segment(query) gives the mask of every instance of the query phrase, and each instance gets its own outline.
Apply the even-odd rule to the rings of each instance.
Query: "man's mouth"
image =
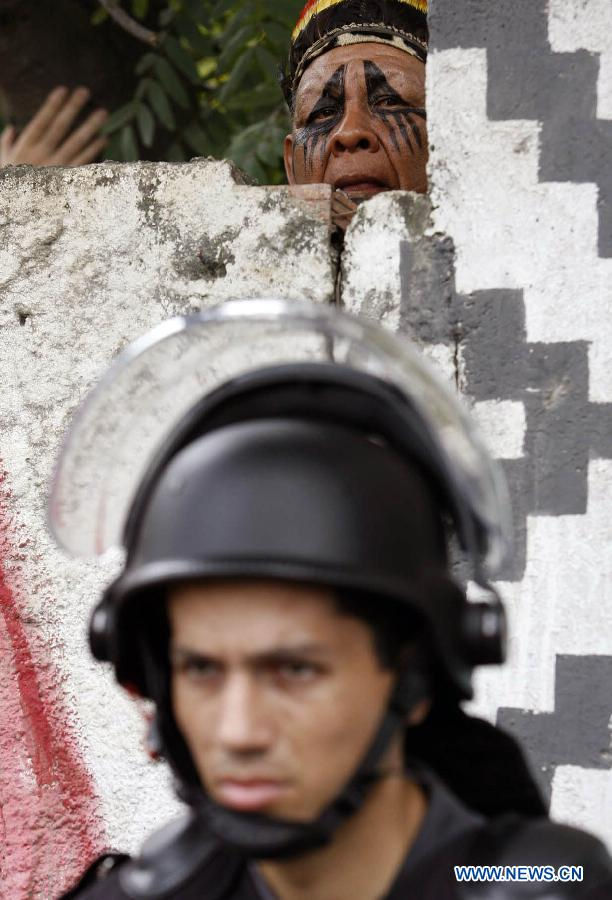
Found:
[[[226,807],[242,811],[255,811],[262,810],[278,800],[287,791],[287,786],[285,782],[266,779],[221,779],[216,786],[216,800]]]
[[[378,193],[389,190],[389,186],[381,180],[365,175],[360,174],[353,176],[345,176],[339,179],[334,183],[334,187],[342,190],[350,196],[361,195],[371,196]]]

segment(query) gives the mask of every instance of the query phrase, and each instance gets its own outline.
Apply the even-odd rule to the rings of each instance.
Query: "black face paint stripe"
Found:
[[[325,107],[328,101],[337,102],[344,106],[345,86],[345,77],[346,63],[337,68],[325,84],[319,98],[310,111],[307,121],[320,109]]]
[[[414,120],[412,114],[407,114],[407,120],[411,128],[417,144],[420,150],[423,148],[423,143],[421,133],[417,123]]]
[[[398,143],[394,125],[390,122],[389,115],[387,111],[382,110],[378,113],[380,117],[387,127],[389,131],[392,143],[396,152],[400,153],[400,148]]]
[[[405,143],[410,149],[413,154],[414,150],[406,124],[406,114],[402,111],[392,111],[391,115],[396,124]]]
[[[329,135],[344,115],[345,99],[345,73],[346,65],[339,66],[325,84],[319,98],[311,109],[306,119],[306,124],[295,132],[294,149],[297,145],[303,148],[305,169],[312,169],[314,154],[321,140],[320,156],[323,160]],[[317,113],[330,110],[330,114],[318,120]]]
[[[387,126],[395,150],[399,153],[399,146],[396,133],[396,126],[405,145],[414,154],[415,150],[413,140],[421,150],[423,145],[422,137],[418,125],[413,119],[413,115],[418,115],[426,119],[424,108],[410,106],[390,85],[383,71],[374,63],[370,60],[364,60],[364,70],[368,99],[368,103],[373,114],[379,117]],[[376,101],[384,96],[399,108],[385,108],[377,105]]]
[[[308,150],[309,166],[312,169],[312,164],[315,151],[321,134],[315,133],[312,137],[311,141],[305,145],[305,154]]]

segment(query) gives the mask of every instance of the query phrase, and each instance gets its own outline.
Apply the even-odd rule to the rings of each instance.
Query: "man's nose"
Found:
[[[272,737],[269,717],[267,716],[261,687],[257,685],[249,675],[240,673],[230,676],[219,699],[220,705],[218,724],[218,739],[225,749],[238,753],[248,753],[259,752],[267,748]]]
[[[331,152],[337,156],[347,152],[354,152],[359,150],[375,152],[379,149],[380,143],[373,124],[371,114],[368,108],[359,103],[346,105],[344,116],[331,141]]]

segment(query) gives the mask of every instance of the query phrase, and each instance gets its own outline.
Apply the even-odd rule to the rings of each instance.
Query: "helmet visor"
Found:
[[[300,362],[329,362],[368,373],[395,385],[410,399],[443,452],[448,473],[484,534],[483,562],[487,575],[494,575],[508,552],[509,512],[504,480],[459,402],[410,343],[368,321],[320,304],[263,298],[228,302],[186,317],[178,317],[163,323],[127,347],[86,397],[67,432],[55,470],[49,501],[49,528],[59,544],[74,556],[93,556],[122,545],[123,530],[136,490],[156,451],[188,411],[200,398],[230,379],[263,367]]]

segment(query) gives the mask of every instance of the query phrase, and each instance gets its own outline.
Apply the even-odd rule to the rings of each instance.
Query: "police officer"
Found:
[[[95,657],[112,662],[120,683],[154,701],[156,713],[152,739],[173,770],[180,796],[189,804],[189,814],[152,836],[135,858],[109,856],[95,863],[67,896],[88,898],[173,898],[207,900],[439,900],[465,897],[603,900],[612,897],[612,861],[599,841],[581,831],[551,823],[514,740],[460,710],[460,701],[470,697],[473,667],[502,661],[505,615],[489,579],[503,556],[507,514],[500,477],[455,401],[405,343],[375,327],[323,306],[254,300],[232,303],[165,325],[127,351],[90,397],[68,436],[53,488],[50,520],[57,539],[72,552],[101,551],[121,534],[125,564],[93,613],[90,638]],[[456,865],[547,866],[542,882],[458,882]],[[456,537],[471,581],[480,588],[480,602],[469,602],[448,548]],[[582,866],[583,881],[554,881],[564,865],[575,879]]]

